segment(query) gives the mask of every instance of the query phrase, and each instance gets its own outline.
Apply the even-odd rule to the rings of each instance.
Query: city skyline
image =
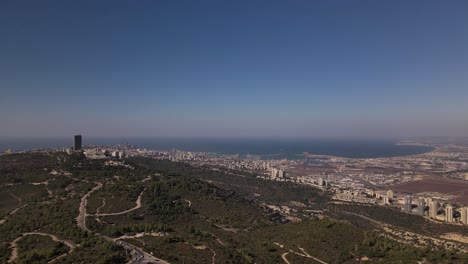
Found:
[[[142,1],[137,3],[122,1],[52,1],[30,2],[8,1],[0,4],[0,33],[5,41],[0,42],[0,87],[2,91],[0,98],[0,136],[62,136],[81,133],[89,136],[184,137],[400,138],[423,136],[467,136],[468,126],[468,76],[468,31],[466,31],[468,4],[463,1],[394,1],[390,2],[360,1],[345,2],[333,1],[238,1],[230,3],[216,1],[184,2]]]

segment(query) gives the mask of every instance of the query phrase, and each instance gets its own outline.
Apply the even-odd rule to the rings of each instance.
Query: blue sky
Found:
[[[26,1],[16,0],[0,2],[0,136],[54,136],[81,133],[92,136],[223,137],[356,137],[387,138],[421,136],[468,136],[468,1]]]

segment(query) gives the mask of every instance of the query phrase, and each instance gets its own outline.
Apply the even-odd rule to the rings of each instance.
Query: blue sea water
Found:
[[[303,158],[303,153],[308,152],[309,154],[328,155],[352,158],[370,158],[403,156],[420,154],[432,151],[432,147],[425,146],[405,145],[397,145],[395,141],[387,140],[326,140],[260,139],[174,139],[152,138],[91,138],[83,137],[83,145],[104,145],[129,144],[141,148],[163,150],[170,150],[174,149],[187,151],[202,152],[208,152],[220,154],[238,154],[242,156],[251,155],[264,159],[294,159]],[[72,145],[72,137],[68,138],[0,138],[0,152],[10,149],[17,150],[28,150],[40,148],[61,147],[68,147]]]

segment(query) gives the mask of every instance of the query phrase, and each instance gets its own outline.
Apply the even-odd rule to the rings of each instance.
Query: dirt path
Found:
[[[45,181],[43,182],[31,182],[29,183],[36,186],[41,185],[46,185],[47,187],[48,183],[49,182]]]
[[[140,238],[145,236],[162,237],[168,235],[167,233],[159,232],[150,232],[148,233],[142,232],[131,236],[129,235],[124,235],[114,239],[115,240],[129,239]]]
[[[28,205],[28,204],[21,205],[22,202],[20,198],[10,193],[10,195],[16,198],[17,200],[18,198],[19,204],[17,208],[16,208],[12,211],[6,216],[2,219],[0,221],[0,225],[3,225],[10,216],[14,214],[20,209]]]
[[[299,247],[298,248],[306,255],[301,255],[306,257],[309,258],[310,258],[322,264],[327,264],[327,263],[319,259],[312,256],[306,252],[303,248]],[[298,253],[294,252],[294,253],[299,255]]]
[[[86,215],[87,217],[86,210],[87,200],[92,193],[97,190],[101,188],[102,188],[103,184],[99,182],[96,182],[97,186],[95,187],[90,191],[82,197],[79,209],[79,214],[77,218],[76,218],[78,226],[83,230],[86,231],[91,232],[86,226]]]
[[[187,242],[184,242],[187,244],[191,246],[195,249],[200,250],[207,250],[207,249],[211,251],[213,253],[212,258],[212,264],[215,264],[216,252],[212,249],[209,247],[204,245],[196,246]]]
[[[185,200],[187,199],[183,200],[188,203],[188,207],[190,208],[192,204],[193,203],[189,200]]]
[[[14,240],[10,243],[10,249],[12,249],[12,253],[7,263],[11,263],[15,262],[18,256],[18,242],[25,236],[32,235],[49,236],[52,240],[56,242],[60,242],[64,244],[68,247],[69,247],[69,252],[61,255],[48,262],[49,263],[51,263],[63,257],[72,252],[75,248],[75,244],[71,241],[59,239],[57,236],[50,234],[38,232],[27,232],[29,233],[24,233],[19,237]]]
[[[112,237],[96,234],[94,234],[108,241],[116,243],[120,245],[126,249],[132,255],[131,260],[127,263],[151,263],[170,264],[162,259],[157,258],[137,247],[127,242],[111,238]],[[87,200],[93,192],[101,188],[102,188],[103,184],[99,182],[96,182],[97,186],[90,191],[82,197],[79,209],[79,214],[77,218],[76,217],[78,227],[84,231],[93,232],[86,227],[86,217],[87,215],[86,210]],[[140,195],[137,201],[137,209],[141,207],[141,197],[143,193],[146,188],[145,188]]]
[[[217,227],[223,230],[229,232],[236,233],[241,229],[235,228],[230,228],[217,224],[213,224]]]
[[[289,253],[292,253],[303,257],[312,259],[322,264],[329,264],[307,253],[302,247],[298,246],[299,250],[303,252],[304,253],[301,253],[294,251],[290,249],[286,249],[289,250],[281,256],[284,261],[289,264],[291,263],[286,259],[286,255]],[[273,243],[281,248],[285,248],[285,246],[279,243],[275,242]]]
[[[101,209],[106,205],[106,201],[105,198],[102,198],[103,202],[103,204],[99,207],[96,209],[96,214],[99,215],[99,213],[100,209]]]
[[[212,252],[213,253],[212,260],[212,264],[215,264],[215,261],[216,253],[213,249],[209,248]]]
[[[223,242],[223,241],[218,238],[216,238],[216,240],[220,245],[225,246],[227,245]]]
[[[22,199],[19,197],[10,192],[8,192],[11,196],[18,200],[20,206],[22,203]]]
[[[290,264],[292,264],[287,260],[286,256],[291,252],[286,252],[282,254],[281,257],[285,263]]]
[[[111,216],[122,215],[138,209],[141,208],[141,202],[142,196],[147,187],[145,187],[138,197],[138,198],[136,201],[136,206],[132,208],[121,212],[111,213],[96,213],[96,217],[103,216]]]
[[[23,207],[27,206],[27,204],[26,204],[22,206],[21,206],[17,208],[16,208],[5,217],[1,220],[0,221],[0,225],[3,225],[10,216],[14,214],[20,209]]]
[[[95,217],[96,221],[100,223],[100,224],[104,224],[103,223],[100,219],[98,215],[100,210],[101,209],[106,205],[105,198],[102,198],[103,202],[103,204],[99,207],[96,209],[96,215]]]
[[[153,177],[149,176],[148,177],[140,181],[143,183],[150,181],[152,178]]]
[[[372,219],[366,216],[350,212],[345,211],[337,210],[337,212],[348,214],[360,217],[361,218],[365,219],[375,224],[380,227],[384,227],[388,226],[388,224]]]

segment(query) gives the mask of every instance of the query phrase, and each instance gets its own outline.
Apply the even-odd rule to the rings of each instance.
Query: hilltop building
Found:
[[[74,138],[74,145],[73,143],[74,150],[76,150],[77,151],[82,149],[82,136],[80,135],[75,135]]]

